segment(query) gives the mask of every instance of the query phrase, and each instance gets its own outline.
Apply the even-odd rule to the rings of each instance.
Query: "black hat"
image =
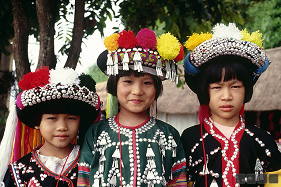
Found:
[[[49,113],[61,113],[79,115],[84,124],[90,125],[98,116],[101,103],[95,89],[95,81],[88,75],[83,74],[79,76],[73,69],[65,68],[49,71],[48,67],[43,67],[34,72],[31,72],[23,76],[23,78],[19,83],[19,87],[25,90],[19,94],[16,100],[17,114],[19,119],[26,125],[33,128],[40,124],[42,114]]]

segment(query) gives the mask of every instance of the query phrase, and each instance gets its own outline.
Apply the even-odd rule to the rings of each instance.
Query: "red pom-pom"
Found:
[[[181,47],[179,53],[175,59],[173,59],[177,62],[183,59],[184,57],[184,55],[183,46],[180,44]]]
[[[38,87],[38,86],[42,87],[47,84],[49,83],[50,74],[49,72],[49,68],[45,66],[40,68],[34,72],[27,73],[27,74],[23,76],[22,80],[18,83],[19,87],[24,90],[27,90]]]
[[[137,37],[136,35],[138,45],[145,49],[149,49],[154,50],[156,47],[157,43],[156,34],[151,30],[147,28],[143,28],[145,29],[142,29],[138,32]]]
[[[137,40],[132,31],[127,31],[123,30],[125,31],[120,32],[120,36],[118,40],[119,47],[125,48],[129,49],[127,48],[134,48],[136,46],[137,42]]]

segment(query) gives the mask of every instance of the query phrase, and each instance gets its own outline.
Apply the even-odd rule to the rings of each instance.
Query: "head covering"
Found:
[[[251,34],[245,29],[241,31],[238,29],[234,23],[229,23],[229,25],[227,26],[223,24],[218,24],[212,29],[212,33],[200,33],[202,34],[194,33],[188,39],[184,45],[187,49],[192,51],[184,58],[184,67],[185,71],[188,75],[195,76],[200,72],[202,65],[206,64],[216,57],[232,55],[240,57],[243,59],[248,59],[247,61],[251,62],[255,67],[253,70],[251,68],[254,84],[258,78],[267,68],[270,63],[265,53],[262,49],[262,34],[256,31]]]
[[[7,120],[6,127],[0,149],[3,150],[0,154],[0,182],[2,181],[8,165],[11,160],[14,162],[29,152],[36,146],[42,143],[39,130],[33,129],[40,124],[42,114],[48,113],[51,114],[71,114],[80,116],[79,136],[81,140],[83,137],[82,133],[85,133],[86,129],[95,121],[100,120],[100,107],[101,103],[95,89],[95,81],[88,75],[83,74],[79,75],[72,69],[66,68],[51,70],[47,67],[42,67],[36,71],[25,74],[18,85],[23,91],[17,96],[16,105],[12,107]]]
[[[265,53],[262,49],[262,34],[257,31],[250,33],[245,29],[241,31],[238,29],[234,23],[229,23],[228,27],[226,24],[219,23],[221,24],[216,24],[212,30],[212,33],[194,33],[187,40],[184,45],[188,50],[192,50],[187,55],[184,60],[184,66],[186,83],[190,87],[192,91],[196,93],[196,87],[198,76],[195,76],[201,71],[203,66],[212,62],[212,59],[227,57],[231,58],[240,59],[241,63],[248,63],[244,64],[252,75],[253,79],[253,84],[255,84],[259,77],[267,68],[270,63]],[[204,118],[208,117],[210,112],[210,108],[206,105],[201,105],[199,109],[199,120],[202,125]],[[241,109],[239,114],[242,115],[244,110],[244,104]]]
[[[166,79],[170,79],[177,82],[178,78],[177,73],[177,62],[183,59],[183,47],[178,40],[178,39],[169,33],[163,34],[156,38],[156,34],[151,29],[145,28],[139,31],[135,37],[134,33],[131,31],[127,31],[125,30],[119,33],[115,33],[109,36],[104,39],[104,44],[107,50],[101,53],[98,58],[97,62],[100,69],[108,75],[117,75],[119,70],[127,71],[130,69],[140,72],[143,72],[159,76],[162,80]]]
[[[45,113],[63,113],[79,115],[86,118],[88,122],[87,124],[92,123],[97,116],[98,111],[100,107],[100,101],[95,89],[95,81],[88,75],[83,74],[79,76],[73,69],[67,68],[63,68],[55,70],[49,70],[48,67],[43,67],[34,72],[31,72],[23,76],[23,78],[19,83],[19,87],[24,90],[17,96],[16,103],[18,118],[26,125],[32,128],[39,125],[41,120],[41,115]],[[38,119],[38,114],[39,116],[39,122]]]

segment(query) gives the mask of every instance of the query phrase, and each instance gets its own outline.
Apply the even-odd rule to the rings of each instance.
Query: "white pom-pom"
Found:
[[[75,83],[78,84],[80,83],[80,79],[77,77],[79,77],[78,73],[73,70],[74,69],[68,68],[61,68],[54,70],[50,70],[50,83],[54,83],[55,84],[59,83],[64,84],[71,84]]]
[[[236,26],[234,23],[229,23],[229,25],[227,26],[221,23],[217,23],[213,29],[212,28],[213,34],[213,38],[233,38],[239,40],[241,40],[243,36],[242,36],[241,32]]]

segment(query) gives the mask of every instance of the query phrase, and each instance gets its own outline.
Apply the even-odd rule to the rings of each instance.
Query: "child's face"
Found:
[[[148,109],[155,99],[156,90],[154,84],[153,80],[151,75],[147,74],[143,74],[145,75],[143,76],[136,77],[132,74],[129,76],[120,77],[117,83],[117,98],[120,104],[120,113],[123,112],[128,112],[128,114],[132,113],[137,114],[135,113],[141,114],[146,113],[147,108]]]
[[[209,84],[209,93],[210,99],[209,106],[212,114],[212,118],[214,121],[223,125],[228,125],[223,123],[227,122],[229,124],[231,124],[236,123],[239,118],[239,112],[242,107],[244,102],[245,92],[245,88],[242,82],[236,79],[232,79],[228,81],[224,82],[223,81],[224,77],[222,77],[222,81],[214,83]]]
[[[69,148],[70,145],[71,147],[71,141],[75,139],[77,136],[78,131],[80,122],[80,116],[73,115],[67,114],[43,114],[42,117],[40,125],[40,132],[43,137],[45,141],[44,146],[48,146],[49,150],[51,148]]]

